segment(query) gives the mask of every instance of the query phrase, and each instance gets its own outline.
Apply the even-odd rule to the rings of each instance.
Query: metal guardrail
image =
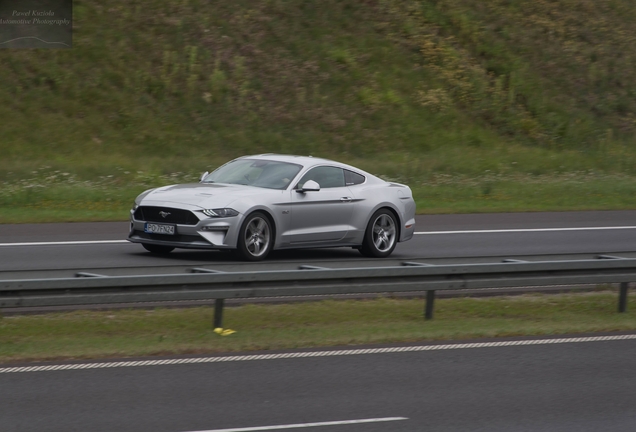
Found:
[[[436,290],[452,290],[580,284],[620,283],[618,311],[625,312],[627,304],[628,283],[636,280],[636,259],[601,255],[591,260],[531,262],[511,259],[498,263],[450,265],[434,265],[418,262],[403,262],[402,266],[332,269],[303,265],[297,270],[246,272],[224,272],[202,268],[191,269],[191,274],[124,276],[108,276],[91,273],[77,273],[75,278],[61,278],[0,281],[0,308],[33,307],[194,300],[215,300],[214,327],[222,327],[224,299],[267,297],[427,291],[424,318],[432,320]]]

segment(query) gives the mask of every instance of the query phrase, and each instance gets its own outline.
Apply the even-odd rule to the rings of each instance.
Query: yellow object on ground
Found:
[[[227,336],[237,332],[231,329],[224,329],[219,327],[214,329],[214,332],[222,336]]]

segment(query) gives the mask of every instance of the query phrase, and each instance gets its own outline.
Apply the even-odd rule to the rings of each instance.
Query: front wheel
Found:
[[[249,261],[256,261],[263,260],[269,253],[273,247],[274,239],[271,223],[266,215],[260,212],[256,212],[249,215],[243,223],[239,232],[237,250],[240,257]]]
[[[143,243],[142,246],[148,251],[155,254],[167,254],[174,250],[175,249],[174,247]]]
[[[398,230],[397,225],[396,218],[392,212],[386,209],[380,209],[374,213],[368,224],[360,251],[364,256],[380,258],[389,256],[395,248],[397,243]]]

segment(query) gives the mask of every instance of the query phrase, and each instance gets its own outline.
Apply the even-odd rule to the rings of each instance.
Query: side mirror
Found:
[[[301,193],[308,192],[312,192],[319,191],[320,189],[320,185],[316,182],[312,180],[308,180],[308,181],[304,183],[303,187],[299,189],[297,189],[297,192]]]
[[[200,181],[204,181],[202,180],[210,173],[207,171],[203,173],[200,178]]]

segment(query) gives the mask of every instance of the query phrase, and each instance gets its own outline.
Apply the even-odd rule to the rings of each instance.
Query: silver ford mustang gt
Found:
[[[359,249],[363,255],[371,257],[386,257],[391,254],[397,243],[411,239],[414,232],[415,205],[410,187],[386,181],[351,166],[329,160],[310,157],[265,154],[238,158],[227,163],[209,174],[205,173],[198,184],[180,184],[148,190],[138,196],[131,211],[131,226],[128,240],[142,245],[148,251],[159,254],[169,253],[176,248],[235,250],[244,259],[252,261],[262,260],[274,249],[347,246]]]

